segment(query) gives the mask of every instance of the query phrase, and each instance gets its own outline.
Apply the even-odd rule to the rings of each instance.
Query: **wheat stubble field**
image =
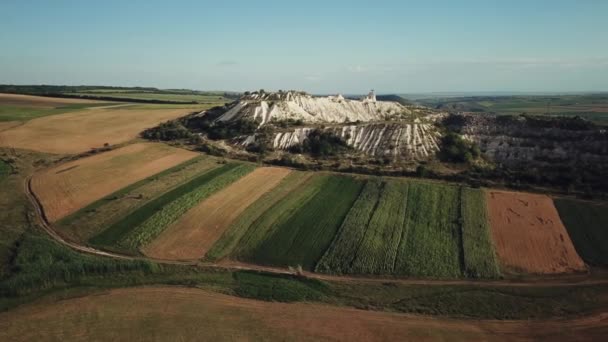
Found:
[[[44,208],[47,219],[52,222],[62,218],[89,204],[130,184],[185,161],[195,157],[195,153],[170,147],[166,145],[153,143],[137,143],[107,152],[94,155],[59,165],[39,172],[32,179],[31,186]]]

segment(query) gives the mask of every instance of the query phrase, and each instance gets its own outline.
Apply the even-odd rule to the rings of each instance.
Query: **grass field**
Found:
[[[67,113],[86,109],[87,108],[109,105],[112,103],[98,101],[74,99],[62,99],[36,96],[7,94],[0,93],[0,122],[10,121],[21,122],[45,116]]]
[[[254,226],[256,221],[266,212],[270,210],[276,211],[275,206],[280,206],[279,201],[285,198],[291,193],[300,191],[299,187],[312,177],[313,173],[296,172],[294,171],[285,177],[273,190],[266,193],[248,207],[232,222],[230,226],[208,252],[205,257],[207,260],[217,260],[225,257],[233,253],[239,242],[248,231],[250,227]]]
[[[492,236],[503,272],[522,273],[550,274],[582,271],[586,270],[584,263],[577,253],[567,232],[551,199],[543,195],[491,190],[487,192],[488,211],[490,220]]]
[[[0,159],[0,181],[4,180],[6,178],[10,175],[12,169],[10,165],[6,162],[4,160]]]
[[[462,232],[464,263],[464,271],[467,276],[477,278],[494,278],[500,276],[499,265],[491,237],[485,197],[485,195],[482,190],[463,187],[461,191],[461,204]]]
[[[222,105],[227,102],[230,102],[230,99],[224,98],[221,93],[215,94],[179,93],[147,92],[141,92],[109,91],[111,90],[101,91],[92,90],[90,91],[72,93],[66,93],[69,95],[74,95],[93,96],[119,98],[127,100],[130,99],[155,100],[164,101],[189,102],[193,102],[205,104],[211,104]]]
[[[324,182],[319,183],[319,190],[311,199],[307,201],[291,215],[282,220],[275,221],[273,232],[265,238],[263,242],[253,249],[249,260],[261,264],[283,266],[301,266],[305,269],[312,270],[330,244],[335,234],[361,190],[363,182],[350,177],[342,176],[328,176]]]
[[[241,299],[197,289],[169,287],[151,287],[147,288],[119,289],[94,293],[88,296],[78,296],[58,301],[49,298],[0,315],[0,338],[4,340],[28,340],[45,341],[51,336],[58,340],[194,340],[205,339],[217,341],[223,340],[332,341],[459,340],[467,341],[592,340],[601,339],[608,331],[607,323],[598,316],[571,320],[525,321],[480,321],[457,319],[441,319],[382,312],[376,312],[314,304],[293,304],[262,302],[246,299]]]
[[[162,259],[193,260],[202,258],[211,247],[222,235],[236,217],[265,193],[272,190],[285,177],[290,173],[289,169],[272,167],[260,167],[218,192],[193,207],[171,224],[155,239],[142,249],[146,255]]]
[[[124,187],[195,157],[196,153],[155,143],[137,143],[113,150],[72,161],[38,172],[32,179],[32,189],[43,206],[48,221],[54,222]]]
[[[338,234],[325,254],[316,267],[317,271],[334,273],[367,274],[389,274],[393,273],[400,242],[406,228],[404,224],[408,190],[408,184],[404,182],[371,180],[366,185],[344,221]]]
[[[177,186],[190,180],[199,174],[218,165],[218,159],[208,156],[199,156],[129,185],[92,203],[55,223],[54,228],[70,239],[83,243],[144,204]]]
[[[0,146],[25,149],[49,153],[64,154],[82,153],[94,148],[102,147],[106,143],[112,145],[126,142],[138,137],[142,130],[155,126],[162,122],[180,117],[192,112],[192,109],[170,109],[158,110],[142,109],[136,110],[125,107],[108,107],[83,110],[59,115],[48,116],[29,121],[22,125],[5,130],[0,132]]]
[[[597,204],[584,201],[580,201],[567,199],[555,199],[554,203],[578,253],[588,264],[596,266],[608,266],[608,206],[604,204]]]

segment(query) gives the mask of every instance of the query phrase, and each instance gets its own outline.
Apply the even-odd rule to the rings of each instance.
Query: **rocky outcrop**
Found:
[[[415,123],[378,123],[374,124],[346,125],[325,128],[343,139],[349,146],[370,156],[388,156],[394,158],[424,160],[434,155],[439,148],[438,143],[439,134],[432,125]],[[290,131],[274,133],[272,141],[273,148],[286,150],[293,146],[300,145],[314,128],[303,127],[294,129]]]
[[[229,121],[247,118],[258,122],[260,126],[272,121],[291,120],[301,121],[307,123],[341,123],[379,121],[395,119],[412,114],[412,109],[395,102],[381,102],[375,101],[375,96],[369,96],[362,100],[354,100],[346,99],[342,96],[314,97],[305,93],[289,91],[290,92],[262,93],[255,93],[243,96],[240,100],[230,105],[226,111],[216,120],[223,121]]]

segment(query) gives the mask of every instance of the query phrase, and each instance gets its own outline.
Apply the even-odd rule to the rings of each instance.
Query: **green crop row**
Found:
[[[254,170],[255,166],[247,164],[238,165],[196,187],[190,188],[190,191],[164,206],[159,210],[154,213],[140,225],[134,229],[119,242],[119,245],[129,250],[135,250],[141,246],[150,242],[160,234],[169,225],[175,221],[187,211],[204,199]]]
[[[454,186],[417,182],[412,182],[409,186],[407,198],[407,205],[405,221],[406,229],[402,235],[393,273],[400,275],[447,278],[456,278],[462,276],[460,258],[461,250],[459,216],[459,188]]]
[[[301,207],[317,194],[328,180],[328,176],[313,176],[296,189],[299,191],[294,191],[288,194],[275,204],[267,209],[264,213],[254,220],[240,239],[231,256],[239,260],[246,261],[251,260],[254,256],[256,248],[263,242],[266,237],[271,235],[278,228],[278,222],[282,222],[286,220],[290,217]],[[242,223],[247,225],[247,222]]]
[[[266,238],[254,251],[251,261],[262,264],[281,266],[301,266],[305,269],[312,270],[330,244],[348,212],[359,195],[364,183],[351,177],[339,176],[329,176],[317,194],[296,211],[293,215],[282,221],[276,222],[276,227],[273,233]]]
[[[295,191],[302,191],[301,186],[310,177],[310,173],[298,172],[292,172],[279,183],[273,190],[266,193],[251,205],[234,221],[226,232],[222,236],[212,247],[205,256],[207,260],[218,260],[225,257],[233,252],[240,240],[247,232],[257,219],[289,194]]]
[[[88,241],[93,245],[105,247],[113,247],[133,230],[155,213],[161,210],[165,206],[196,188],[207,183],[216,177],[224,173],[237,167],[240,164],[227,164],[220,167],[205,171],[199,176],[150,201],[112,225]]]
[[[341,226],[332,243],[317,265],[316,271],[321,272],[342,274],[345,273],[352,273],[352,264],[359,248],[361,242],[364,238],[367,227],[377,205],[380,195],[382,184],[379,180],[373,180],[367,181],[360,195],[353,205]]]
[[[494,278],[500,276],[499,264],[494,249],[491,237],[487,212],[484,194],[482,190],[462,187],[461,196],[462,235],[465,272],[467,276],[477,278]]]

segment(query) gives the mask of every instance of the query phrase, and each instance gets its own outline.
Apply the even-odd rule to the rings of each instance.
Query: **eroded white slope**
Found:
[[[371,156],[389,156],[407,159],[426,159],[430,157],[439,149],[438,142],[439,134],[430,123],[379,123],[378,124],[356,125],[347,125],[327,129],[344,139],[348,145]],[[301,144],[307,137],[312,128],[297,128],[292,131],[274,133],[273,148],[286,150],[293,146]]]
[[[378,121],[396,118],[402,115],[411,114],[411,110],[395,102],[379,102],[371,100],[348,100],[340,96],[320,97],[314,97],[304,93],[294,92],[283,92],[281,93],[266,93],[243,96],[239,102],[218,118],[219,121],[228,121],[246,118],[253,119],[262,125],[274,120],[280,121],[290,119],[313,123],[337,123]]]

